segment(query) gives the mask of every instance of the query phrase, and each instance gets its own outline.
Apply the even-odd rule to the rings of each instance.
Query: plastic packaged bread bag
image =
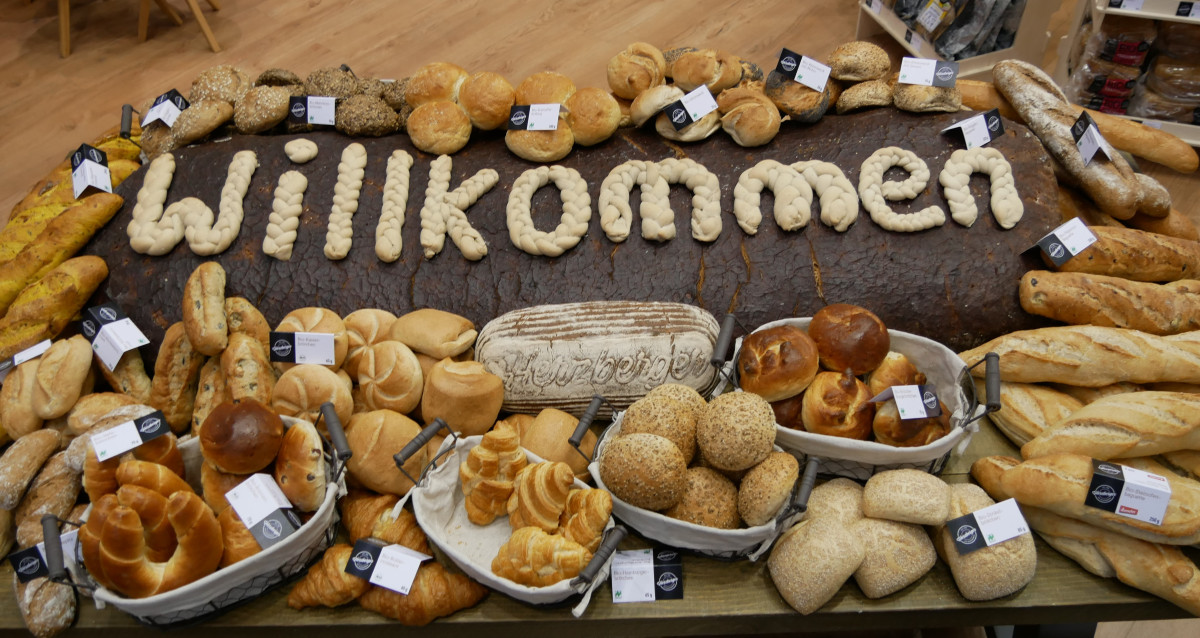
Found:
[[[1155,59],[1146,77],[1147,87],[1167,99],[1180,102],[1200,102],[1200,53],[1196,53],[1192,58],[1178,58],[1161,55]]]
[[[1200,101],[1188,102],[1182,102],[1169,99],[1151,89],[1146,84],[1139,84],[1130,105],[1129,114],[1140,117],[1179,122],[1187,124],[1200,124]]]
[[[1156,47],[1161,54],[1179,59],[1194,60],[1200,58],[1200,24],[1173,22],[1164,22],[1159,25]]]
[[[1140,67],[1118,64],[1097,58],[1086,59],[1073,73],[1068,86],[1068,94],[1076,104],[1083,100],[1098,96],[1105,97],[1124,98],[1132,95],[1137,81],[1141,74]]]
[[[1106,16],[1089,40],[1084,54],[1084,58],[1095,58],[1130,66],[1141,66],[1156,38],[1158,32],[1155,22],[1146,19],[1117,16]]]

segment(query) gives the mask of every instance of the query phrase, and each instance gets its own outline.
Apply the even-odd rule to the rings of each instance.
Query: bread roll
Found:
[[[1196,241],[1200,240],[1200,230],[1187,214],[1176,208],[1172,208],[1166,217],[1154,217],[1143,213],[1139,213],[1123,223],[1128,226],[1136,229],[1174,237],[1185,240]]]
[[[862,511],[864,516],[924,525],[940,525],[950,518],[951,495],[949,486],[938,477],[916,469],[899,469],[879,472],[873,475],[866,484],[863,491]]]
[[[283,437],[274,466],[274,477],[281,490],[291,503],[302,511],[309,512],[316,511],[324,500],[326,493],[326,467],[321,438],[315,427],[308,422],[300,421],[289,427]]]
[[[890,400],[878,405],[872,424],[872,430],[877,442],[898,447],[917,447],[927,445],[941,438],[950,432],[951,428],[949,411],[939,399],[940,416],[901,420],[895,400]]]
[[[223,472],[205,460],[200,465],[201,493],[204,500],[214,512],[219,515],[230,506],[226,498],[226,494],[250,477],[250,474],[234,474]]]
[[[347,315],[344,320],[347,336],[347,356],[343,367],[352,379],[357,379],[359,372],[359,363],[365,348],[385,340],[397,316],[385,310],[369,308],[357,310]]]
[[[567,156],[572,149],[575,141],[573,131],[561,114],[556,130],[508,130],[505,135],[505,143],[509,150],[519,157],[528,161],[545,163],[557,161]]]
[[[875,369],[886,357],[890,348],[890,336],[883,322],[873,313],[864,308],[848,304],[830,304],[815,313],[809,326],[808,333],[816,343],[822,366],[828,370],[839,371],[850,370],[853,375],[865,374]]]
[[[863,82],[883,78],[890,72],[891,64],[887,53],[879,46],[867,41],[854,41],[840,44],[829,55],[827,61],[830,68],[830,77],[839,80],[853,82]]]
[[[276,328],[276,332],[293,332],[326,333],[334,335],[334,364],[327,367],[331,370],[335,371],[341,368],[347,356],[348,340],[344,321],[334,312],[325,308],[313,307],[307,307],[294,310],[287,314]],[[280,363],[275,363],[276,368],[281,372],[285,371],[296,364]]]
[[[734,471],[747,469],[763,461],[771,452],[775,437],[774,415],[769,403],[757,395],[746,392],[733,392],[718,396],[706,406],[705,411],[697,425],[697,443],[704,456],[716,469]]]
[[[0,321],[0,357],[7,358],[44,340],[56,337],[79,312],[108,273],[106,263],[99,257],[86,256],[68,260],[26,288],[22,289],[7,312]]]
[[[931,569],[937,560],[937,553],[929,536],[921,526],[880,519],[864,518],[852,527],[864,549],[864,560],[854,574],[855,581],[866,596],[872,599],[881,598],[901,590],[919,579]]]
[[[228,342],[228,327],[225,314],[225,296],[226,272],[218,262],[210,261],[199,265],[189,277],[183,290],[183,323],[187,333],[188,340],[195,350],[206,356],[216,356],[224,350]]]
[[[597,443],[597,437],[590,429],[585,433],[578,451],[570,444],[569,440],[580,421],[568,413],[552,408],[542,410],[535,418],[528,415],[513,415],[504,420],[513,424],[519,434],[521,447],[548,461],[564,462],[571,468],[576,477],[586,481],[589,476],[587,466]],[[623,425],[622,432],[626,432]]]
[[[737,505],[742,520],[750,527],[766,524],[771,521],[787,502],[799,477],[799,464],[795,457],[785,452],[776,451],[769,454],[766,459],[751,469],[743,478],[738,488]]]
[[[687,489],[687,467],[677,447],[667,439],[653,434],[637,433],[617,437],[607,444],[599,460],[600,477],[607,489],[617,497],[633,506],[648,510],[663,510],[680,503]]]
[[[444,62],[434,62],[421,67],[409,78],[405,93],[405,98],[408,104],[415,109],[424,104],[437,101],[458,102],[461,88],[470,76],[465,69],[455,64]]]
[[[793,397],[779,401],[772,402],[771,406],[775,416],[776,423],[780,426],[795,430],[803,430],[803,406],[804,394],[800,394]]]
[[[150,405],[162,411],[169,426],[176,432],[184,432],[191,423],[200,372],[206,358],[193,348],[187,336],[184,322],[177,322],[170,326],[164,334],[155,365],[155,372],[151,388]]]
[[[634,125],[639,127],[659,114],[661,110],[671,103],[683,98],[685,94],[680,88],[672,85],[658,85],[645,90],[634,99],[630,107],[630,114]]]
[[[378,492],[403,496],[413,487],[413,483],[397,468],[393,456],[420,433],[420,427],[409,418],[390,410],[378,410],[352,416],[347,422],[347,440],[353,454],[347,462],[347,469],[352,476],[363,485]],[[403,466],[409,476],[418,477],[428,462],[424,449],[420,449]]]
[[[760,89],[740,86],[723,91],[717,98],[722,127],[734,140],[738,145],[745,147],[761,146],[771,141],[779,131],[781,124],[781,118],[778,108]]]
[[[741,80],[742,71],[740,61],[737,57],[727,52],[710,49],[703,49],[684,53],[672,62],[671,72],[675,85],[687,93],[702,85],[706,85],[710,91],[714,95],[734,86]]]
[[[484,71],[475,73],[462,83],[459,93],[459,103],[466,112],[473,126],[481,131],[493,130],[504,126],[507,122],[515,101],[515,90],[506,78],[497,73]]]
[[[622,417],[621,432],[627,434],[642,432],[659,435],[672,441],[680,451],[686,464],[690,464],[695,454],[696,444],[696,420],[694,412],[686,405],[672,398],[665,396],[648,396],[632,403]]]
[[[663,511],[664,516],[702,526],[728,530],[737,529],[740,525],[738,488],[730,480],[714,470],[704,467],[693,467],[686,470],[686,488],[680,501],[673,506]]]
[[[893,86],[892,97],[892,102],[898,109],[913,112],[942,112],[953,113],[962,109],[962,96],[955,87],[941,87],[911,84],[897,83]]]
[[[1031,534],[1023,534],[1004,542],[980,549],[965,555],[959,554],[947,525],[941,525],[936,532],[936,546],[939,554],[948,565],[960,592],[967,600],[979,601],[996,599],[1018,591],[1030,582],[1035,576],[1037,564],[1037,554]],[[971,484],[957,484],[950,486],[952,506],[949,518],[954,519],[993,505],[994,501],[978,486]]]
[[[215,357],[209,359],[202,367],[199,375],[191,422],[193,435],[199,435],[204,421],[212,410],[218,405],[232,399],[228,392],[221,363],[221,358]]]
[[[37,370],[32,399],[33,412],[39,417],[46,420],[58,418],[66,414],[74,405],[83,392],[85,382],[91,374],[92,354],[90,343],[81,334],[76,336],[54,342],[46,352],[42,354]]]
[[[905,355],[894,351],[888,353],[878,367],[867,375],[865,380],[870,394],[872,398],[878,395],[888,388],[897,385],[921,385],[926,383],[927,379]]]
[[[667,68],[666,61],[661,50],[651,44],[640,42],[635,42],[609,60],[606,71],[608,83],[614,95],[623,99],[632,100],[647,89],[664,84]]]
[[[81,489],[81,474],[68,463],[67,452],[57,452],[44,464],[15,510],[15,520],[17,527],[16,539],[19,547],[29,547],[43,540],[41,520],[44,514],[51,514],[57,517],[65,517],[73,507]]]
[[[269,340],[270,326],[259,310],[245,298],[239,297],[226,297],[225,302],[225,312],[228,329],[230,333],[244,333],[255,338],[262,343],[264,350],[269,350]]]
[[[444,359],[431,369],[429,377],[425,380],[421,406],[422,417],[427,424],[432,423],[435,418],[442,418],[455,431],[469,436],[485,432],[495,423],[504,399],[504,388],[502,380],[497,376],[487,371],[482,364],[474,361],[455,361]]]
[[[275,381],[274,373],[267,353],[259,341],[246,333],[233,333],[229,338],[229,346],[220,354],[221,368],[219,379],[223,386],[223,393],[229,400],[252,399],[265,405],[273,400]]]
[[[1160,285],[1133,281],[1117,277],[1070,272],[1029,271],[1021,278],[1020,295],[1022,308],[1027,312],[1071,324],[1084,324],[1133,329],[1157,335],[1168,335],[1200,329],[1200,280],[1192,279],[1180,280]]]
[[[74,588],[67,584],[53,582],[48,577],[37,577],[23,584],[14,572],[12,581],[18,609],[27,629],[36,638],[50,638],[69,628],[76,618],[77,610],[77,597]]]
[[[303,364],[291,368],[281,376],[276,384],[272,399],[271,407],[281,415],[290,416],[316,424],[320,415],[321,405],[326,402],[333,403],[335,411],[343,426],[349,422],[353,409],[353,400],[349,391],[338,375],[325,367],[309,364]]]
[[[11,370],[0,389],[0,421],[10,437],[17,439],[42,428],[44,421],[36,415],[33,404],[33,398],[37,384],[37,371],[41,360],[36,358],[20,364]]]
[[[95,423],[99,419],[111,411],[122,406],[135,405],[137,401],[127,395],[113,392],[91,393],[79,398],[68,414],[68,429],[73,435],[78,436],[88,431]]]
[[[564,103],[576,92],[575,84],[565,75],[551,71],[542,71],[529,76],[522,81],[515,89],[515,103],[520,105]]]
[[[801,418],[805,430],[812,433],[861,440],[870,438],[872,421],[875,416],[876,404],[870,402],[871,396],[865,384],[849,373],[824,371],[817,374],[802,399]]]
[[[782,112],[790,116],[792,121],[803,123],[813,123],[819,121],[834,101],[833,93],[837,81],[829,81],[823,91],[816,91],[791,79],[777,71],[771,71],[767,76],[764,92]]]
[[[768,568],[772,581],[785,601],[794,609],[804,615],[813,613],[833,597],[849,577],[854,574],[864,560],[865,552],[855,533],[834,517],[802,520],[782,535],[776,543],[768,560]]]
[[[192,102],[187,109],[180,113],[172,127],[172,135],[179,146],[186,146],[204,138],[233,117],[233,107],[231,102],[214,99],[202,99]]]
[[[434,357],[439,360],[449,357],[453,357],[467,350],[473,345],[477,334],[473,323],[464,317],[447,312],[430,308],[425,308],[410,312],[397,318],[388,334],[389,339],[402,342],[414,351]]]
[[[61,438],[58,432],[51,430],[40,430],[20,438],[5,450],[0,459],[0,510],[12,510],[17,507],[26,489],[34,479],[44,464],[58,448]]]
[[[406,122],[406,130],[414,146],[421,151],[435,155],[452,154],[463,148],[469,140],[471,131],[471,121],[467,113],[457,103],[442,100],[425,103],[416,107]]]
[[[223,472],[234,474],[249,474],[257,472],[268,466],[275,458],[280,448],[284,434],[284,427],[280,417],[264,405],[252,399],[244,399],[235,403],[224,403],[218,406],[210,413],[202,427],[200,438],[201,451],[205,459],[215,467]]]
[[[139,403],[149,404],[152,387],[152,383],[145,369],[145,364],[140,351],[136,349],[128,351],[123,354],[114,368],[110,370],[102,363],[98,366],[106,381],[113,390],[129,395]]]
[[[600,88],[588,87],[577,91],[566,101],[567,115],[567,122],[570,127],[574,142],[583,146],[591,146],[601,143],[613,135],[619,126],[621,118],[621,109],[615,98]]]
[[[738,355],[737,369],[739,386],[745,391],[755,393],[770,402],[778,401],[798,395],[806,389],[815,377],[819,368],[819,359],[817,345],[803,329],[787,324],[753,332],[744,339]]]
[[[424,380],[422,376],[420,364],[410,349],[402,343],[388,340],[365,348],[359,366],[358,381],[362,389],[365,403],[371,409],[388,409],[403,413],[411,412],[421,399]]]

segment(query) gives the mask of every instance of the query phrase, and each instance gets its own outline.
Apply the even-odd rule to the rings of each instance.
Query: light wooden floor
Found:
[[[174,87],[186,94],[192,78],[202,69],[221,63],[238,65],[253,73],[277,65],[304,75],[316,67],[348,63],[360,76],[403,77],[428,61],[447,60],[473,70],[496,70],[515,82],[536,71],[551,69],[570,75],[579,86],[605,86],[605,62],[631,41],[644,40],[663,47],[689,45],[724,48],[771,68],[783,45],[819,59],[854,35],[857,0],[696,0],[688,2],[561,0],[415,2],[392,0],[222,0],[219,13],[199,3],[224,51],[213,55],[182,0],[169,0],[185,16],[185,24],[177,28],[152,4],[149,42],[137,43],[137,3],[132,0],[76,0],[71,3],[72,56],[64,60],[59,55],[57,5],[49,0],[0,0],[0,220],[29,188],[79,144],[118,123],[121,103],[141,101]],[[1180,208],[1200,219],[1200,178],[1146,165],[1146,170],[1164,181]],[[1104,626],[1103,636],[1138,636],[1153,631],[1156,638],[1200,635],[1200,620],[1166,626],[1122,623]],[[1067,0],[1049,28],[1061,34],[1075,0]],[[1052,63],[1056,50],[1049,50],[1045,63]]]

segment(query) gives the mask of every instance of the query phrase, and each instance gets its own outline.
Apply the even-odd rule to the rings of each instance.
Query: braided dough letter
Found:
[[[398,260],[402,250],[402,231],[409,191],[410,171],[413,161],[412,156],[402,150],[395,150],[388,161],[381,216],[375,232],[376,240],[375,251],[379,259],[389,263]]]
[[[221,192],[218,215],[214,224],[214,215],[211,209],[197,198],[187,198],[169,206],[164,215],[181,214],[183,218],[184,234],[192,251],[197,255],[208,256],[218,254],[226,250],[238,236],[244,217],[243,202],[251,179],[258,165],[256,154],[248,149],[235,154],[229,166],[227,178]]]
[[[274,195],[273,205],[263,242],[263,253],[280,260],[289,260],[292,254],[293,246],[297,236],[298,227],[303,206],[303,196],[308,184],[307,178],[298,171],[289,171],[280,176]]]
[[[839,167],[834,164],[815,160],[792,163],[791,167],[802,175],[819,199],[821,209],[820,216],[822,222],[840,232],[844,232],[856,221],[859,210],[859,198],[853,185],[845,176]]]
[[[669,193],[669,186],[655,170],[654,179],[647,187],[649,174],[647,167],[653,163],[637,160],[630,160],[612,169],[601,185],[599,200],[601,227],[610,241],[619,243],[627,239],[632,223],[632,210],[629,204],[629,199],[634,185],[641,185],[643,202],[654,195],[656,188],[659,193]],[[670,232],[673,238],[673,225]]]
[[[938,206],[931,206],[912,214],[901,215],[892,210],[886,200],[896,201],[916,198],[927,184],[930,174],[926,164],[912,152],[898,147],[886,147],[875,152],[863,164],[860,172],[859,193],[863,205],[871,215],[872,219],[884,229],[896,232],[914,232],[945,224],[945,212]],[[882,182],[884,173],[893,166],[899,166],[910,173],[910,177],[902,182]]]
[[[352,244],[352,219],[358,208],[358,202],[363,182],[367,155],[365,147],[358,143],[351,143],[343,151],[338,169],[338,180],[335,186],[335,192],[329,220],[324,253],[330,260],[339,260],[345,258]]]
[[[658,163],[663,176],[668,183],[682,183],[693,192],[692,203],[692,235],[695,240],[708,242],[714,241],[719,237],[722,227],[720,204],[720,186],[718,178],[701,164],[689,159],[666,158]],[[674,216],[670,208],[668,198],[663,198],[664,215]],[[646,218],[645,206],[643,202],[643,226]]]
[[[978,210],[969,188],[970,176],[977,171],[990,175],[991,207],[994,217],[1003,229],[1013,228],[1023,215],[1023,205],[1016,190],[1011,167],[1001,152],[992,148],[978,147],[970,150],[956,150],[947,161],[939,176],[953,219],[961,225],[969,227],[977,220]]]
[[[182,219],[176,215],[166,216],[163,209],[166,197],[172,182],[175,168],[175,159],[171,153],[164,153],[152,161],[147,171],[127,228],[131,247],[135,252],[157,256],[165,254],[173,249],[183,237],[184,232]]]
[[[555,257],[575,246],[586,233],[591,216],[590,199],[587,189],[587,183],[576,170],[556,165],[549,167],[543,166],[523,172],[513,184],[507,208],[507,224],[512,242],[520,249],[532,255]],[[547,233],[536,229],[531,217],[532,197],[537,190],[552,181],[560,191],[563,207],[560,223],[554,231]]]
[[[804,227],[810,221],[813,192],[807,181],[793,168],[773,160],[764,160],[742,173],[734,190],[734,214],[740,227],[748,234],[754,235],[761,223],[760,194],[764,187],[771,189],[775,195],[774,215],[777,224],[783,229],[789,231]]]
[[[431,163],[429,180],[424,204],[420,214],[422,224],[421,241],[426,259],[431,258],[441,251],[447,234],[468,260],[477,261],[487,254],[487,246],[481,235],[467,221],[465,211],[498,182],[498,173],[492,169],[482,169],[453,191],[448,192],[453,164],[449,155],[441,155]]]

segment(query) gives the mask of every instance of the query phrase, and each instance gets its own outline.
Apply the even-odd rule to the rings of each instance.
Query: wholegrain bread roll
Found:
[[[893,101],[894,87],[884,80],[871,80],[856,84],[843,91],[836,101],[836,110],[839,115],[865,108],[890,106]]]
[[[1167,335],[1200,330],[1200,280],[1187,279],[1161,284],[1139,282],[1117,277],[1068,272],[1029,271],[1022,277],[1019,290],[1022,308],[1027,312],[1075,325],[1084,324],[1133,329],[1157,335]]]
[[[1026,586],[1035,576],[1037,564],[1037,554],[1032,536],[1027,533],[989,547],[985,547],[964,555],[960,554],[954,544],[954,538],[947,526],[943,525],[937,529],[935,542],[938,553],[949,566],[959,591],[966,599],[975,601],[992,600],[1014,593]],[[995,503],[981,487],[971,484],[956,484],[950,487],[952,504],[950,518],[957,518],[990,506]]]
[[[785,601],[794,609],[804,615],[813,613],[830,600],[861,565],[865,557],[865,551],[856,534],[835,517],[802,520],[779,538],[768,560],[768,568],[772,581]]]
[[[600,479],[614,496],[636,507],[655,511],[668,509],[681,501],[687,489],[687,467],[677,447],[667,439],[653,434],[637,433],[617,437],[607,444],[599,460]]]
[[[856,523],[853,529],[864,549],[864,559],[854,574],[855,581],[866,596],[872,599],[882,598],[900,590],[915,582],[930,570],[936,562],[937,553],[929,536],[921,526],[882,519],[864,518]]]
[[[642,432],[659,435],[672,441],[680,451],[686,464],[690,464],[696,452],[696,431],[697,423],[694,411],[687,405],[670,397],[660,396],[646,396],[631,404],[622,417],[621,432],[627,434]]]
[[[916,469],[899,469],[877,472],[867,482],[863,491],[862,511],[864,516],[924,525],[940,525],[950,518],[951,496],[949,485],[936,476]]]
[[[36,383],[33,391],[32,402],[33,411],[38,417],[48,420],[63,416],[72,408],[81,395],[85,393],[85,383],[91,376],[92,355],[91,344],[81,334],[70,338],[54,342],[46,352],[41,355],[35,378]]]
[[[858,521],[864,518],[862,510],[863,494],[863,486],[852,480],[845,478],[835,478],[815,487],[810,494],[807,506],[806,518],[833,517],[840,521],[845,527],[850,528]]]
[[[718,470],[737,471],[748,469],[763,461],[771,453],[775,435],[774,413],[769,403],[757,395],[746,392],[734,392],[720,395],[708,404],[696,428],[697,443],[705,458]]]
[[[740,522],[738,503],[738,488],[727,478],[716,471],[706,467],[693,467],[686,470],[686,488],[680,501],[662,512],[667,517],[707,527],[719,529],[738,529]]]
[[[774,451],[745,475],[738,486],[737,507],[742,520],[750,527],[766,524],[775,517],[787,502],[799,477],[799,464],[795,457],[785,452]]]
[[[830,77],[839,80],[851,82],[863,82],[883,78],[890,72],[891,64],[887,53],[879,46],[867,41],[852,41],[840,45],[831,52],[827,60],[830,70]]]

